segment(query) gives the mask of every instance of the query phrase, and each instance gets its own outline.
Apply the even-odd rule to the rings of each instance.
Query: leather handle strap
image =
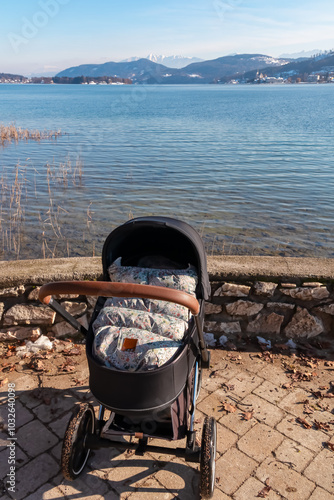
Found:
[[[180,291],[164,287],[138,284],[111,282],[96,281],[92,282],[86,281],[64,281],[60,282],[49,283],[42,286],[39,292],[39,300],[44,304],[48,305],[52,296],[56,294],[72,294],[87,295],[109,297],[142,298],[162,300],[179,304],[188,308],[194,316],[198,316],[200,308],[199,303],[196,298],[185,292]]]

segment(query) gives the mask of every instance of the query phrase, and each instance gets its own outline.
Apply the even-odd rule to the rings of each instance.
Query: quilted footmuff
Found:
[[[151,370],[161,366],[171,359],[182,345],[184,336],[187,330],[190,317],[188,309],[180,305],[164,301],[135,298],[108,298],[93,324],[94,337],[93,350],[93,355],[108,367],[120,370],[137,371]],[[194,296],[197,283],[197,274],[193,267],[183,270],[161,269],[121,266],[119,259],[112,264],[108,270],[111,281],[144,284],[167,287],[187,292]]]

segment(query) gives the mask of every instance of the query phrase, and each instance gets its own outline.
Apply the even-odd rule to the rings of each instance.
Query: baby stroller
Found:
[[[197,443],[194,429],[196,400],[200,392],[202,370],[210,366],[210,354],[206,347],[203,335],[204,300],[209,298],[210,288],[206,264],[206,256],[201,238],[192,227],[181,221],[165,217],[147,217],[133,219],[113,230],[106,240],[102,251],[103,281],[59,282],[46,284],[40,288],[39,298],[86,336],[86,352],[89,368],[89,385],[92,393],[100,404],[98,419],[95,418],[93,407],[88,402],[76,405],[64,438],[61,461],[63,474],[68,479],[75,479],[85,467],[90,451],[105,447],[132,449],[140,455],[147,451],[184,457],[186,461],[200,463],[200,491],[202,498],[212,498],[214,489],[217,431],[216,420],[212,417],[205,417],[202,434],[201,447]],[[160,366],[149,366],[145,369],[120,369],[106,364],[96,357],[94,325],[107,309],[106,303],[120,299],[128,305],[139,299],[150,304],[176,304],[183,310],[188,309],[191,313],[187,323],[187,328],[171,357]],[[146,268],[165,267],[167,261],[170,270],[165,273],[163,280],[182,275],[182,269],[190,268],[196,272],[196,286],[193,294],[166,286],[165,282],[157,286],[136,279],[122,282],[111,281],[110,269],[116,262],[120,263],[116,271],[124,273],[124,269],[137,272],[139,266],[144,264],[146,275],[150,276]],[[53,294],[74,294],[98,296],[88,331],[55,300]],[[186,449],[150,445],[150,438],[164,439],[166,442],[186,438]],[[125,353],[132,352],[136,349],[131,338]],[[104,418],[105,409],[111,410],[111,416],[107,422]],[[132,437],[130,441],[119,441],[119,437]],[[125,355],[122,347],[120,354]]]

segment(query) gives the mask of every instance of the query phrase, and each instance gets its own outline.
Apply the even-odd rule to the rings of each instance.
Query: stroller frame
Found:
[[[205,254],[200,237],[188,224],[173,219],[156,217],[148,217],[133,220],[117,228],[110,234],[105,243],[102,256],[105,281],[85,282],[76,281],[48,283],[40,288],[39,299],[59,314],[68,322],[87,337],[86,352],[90,370],[90,387],[93,394],[100,404],[97,420],[92,406],[88,402],[76,405],[65,434],[62,453],[62,472],[67,479],[75,479],[85,467],[90,451],[114,446],[120,449],[134,449],[136,455],[143,455],[146,451],[163,454],[170,454],[183,458],[188,462],[200,463],[200,490],[202,498],[212,498],[214,490],[217,429],[214,417],[205,417],[203,428],[201,447],[196,443],[196,433],[194,429],[196,402],[200,390],[202,370],[210,367],[210,354],[206,347],[203,333],[204,299],[208,298],[210,285],[207,278]],[[186,430],[177,437],[172,434],[163,434],[130,425],[126,425],[127,420],[139,416],[139,422],[149,414],[151,406],[141,405],[140,396],[135,409],[126,406],[120,397],[117,407],[117,394],[113,393],[110,397],[100,390],[97,382],[103,377],[119,377],[114,370],[98,366],[91,356],[91,345],[93,336],[92,324],[107,296],[118,297],[137,297],[171,301],[187,307],[192,313],[194,320],[188,331],[188,345],[184,344],[180,354],[175,360],[166,364],[164,374],[172,374],[176,381],[170,394],[174,402],[181,393],[185,394],[186,416]],[[194,248],[199,247],[197,264],[200,269],[198,290],[196,294],[200,301],[187,293],[158,286],[143,285],[109,282],[107,271],[110,263],[118,257],[117,253],[127,232],[143,228],[147,230],[151,225],[164,235],[165,228],[168,239],[171,230],[182,234],[182,238],[195,240]],[[99,296],[88,331],[59,304],[51,295],[70,294]],[[154,438],[169,440],[186,437],[186,448],[150,445],[147,440]],[[146,375],[147,387],[153,387],[152,392],[158,388],[162,378],[153,377],[157,371],[153,370]],[[138,372],[125,373],[128,383],[124,384],[125,388],[137,383]],[[184,369],[188,365],[186,381],[183,387],[179,380],[180,370]],[[120,436],[131,436],[139,441],[133,442],[115,440]],[[169,400],[159,407],[163,410],[171,408]],[[106,408],[112,412],[108,421],[104,419]],[[108,423],[108,438],[103,437],[103,431]],[[121,380],[111,378],[106,380],[107,387],[114,380]],[[116,238],[116,250],[112,243]],[[157,381],[155,386],[151,381]]]

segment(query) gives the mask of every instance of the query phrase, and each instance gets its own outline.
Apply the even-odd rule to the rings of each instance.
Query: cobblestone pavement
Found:
[[[216,465],[217,475],[214,500],[249,500],[257,498],[303,500],[334,500],[333,474],[334,470],[334,397],[334,364],[332,355],[322,360],[292,354],[283,350],[277,354],[262,353],[250,348],[242,352],[219,350],[213,350],[211,368],[205,374],[196,412],[196,426],[200,430],[205,415],[215,416],[218,422],[218,453]],[[60,457],[63,435],[73,408],[78,402],[91,400],[87,380],[88,373],[84,352],[77,357],[75,371],[56,370],[52,376],[29,369],[4,373],[1,391],[1,416],[2,422],[0,460],[2,486],[0,499],[8,498],[9,449],[6,425],[8,417],[7,383],[14,382],[16,391],[16,490],[10,497],[20,500],[88,499],[92,500],[111,499],[169,499],[198,500],[199,467],[174,456],[148,453],[139,457],[129,450],[103,449],[92,452],[87,465],[80,478],[72,482],[64,480],[60,472]],[[185,443],[174,442],[173,446],[180,446]]]

